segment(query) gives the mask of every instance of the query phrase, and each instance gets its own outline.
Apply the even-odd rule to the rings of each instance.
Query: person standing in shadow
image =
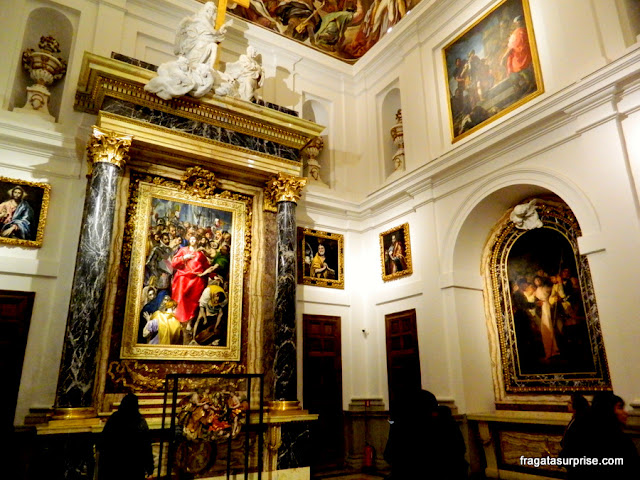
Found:
[[[438,479],[457,480],[466,477],[467,467],[464,455],[466,448],[460,431],[448,408],[441,414],[436,398],[430,391],[421,390],[399,399],[397,403],[391,406],[391,426],[388,440],[384,453],[385,460],[391,464],[390,480],[417,480]]]
[[[597,464],[581,465],[568,469],[571,478],[583,480],[602,480],[607,479],[628,480],[640,478],[640,458],[637,450],[632,440],[624,431],[628,417],[623,399],[610,392],[599,392],[594,395],[591,407],[585,415],[577,419],[571,428],[572,432],[569,436],[565,435],[564,449],[560,456],[579,459],[584,458],[597,460]],[[612,459],[623,459],[621,464],[610,464]]]
[[[578,393],[573,393],[569,402],[569,411],[573,413],[572,417],[565,430],[561,444],[560,457],[567,458],[578,458],[584,451],[585,430],[589,413],[589,403],[584,396]],[[567,480],[577,480],[583,477],[581,471],[589,467],[581,467],[565,466],[567,473]]]
[[[149,426],[139,410],[138,396],[129,392],[122,400],[117,411],[110,416],[104,427],[99,443],[98,480],[141,480],[153,473],[154,463]]]
[[[600,392],[594,395],[591,408],[589,425],[590,441],[588,453],[592,457],[600,458],[600,465],[593,467],[593,476],[588,478],[627,480],[640,478],[640,459],[636,448],[631,438],[624,431],[628,418],[628,414],[625,409],[625,403],[623,399],[612,392]],[[602,465],[602,460],[610,458],[623,458],[623,465]]]
[[[465,458],[466,446],[463,436],[450,408],[444,405],[438,405],[437,429],[436,450],[439,454],[433,469],[438,472],[439,476],[433,476],[433,478],[452,480],[460,480],[468,478],[468,463]]]

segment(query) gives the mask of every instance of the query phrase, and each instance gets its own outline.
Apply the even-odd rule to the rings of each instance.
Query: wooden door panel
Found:
[[[0,397],[0,432],[6,432],[12,428],[20,382],[27,339],[35,293],[31,292],[24,292],[0,290],[0,370],[6,375],[7,381],[5,385],[7,390]]]
[[[390,404],[393,404],[395,399],[402,396],[407,392],[415,391],[421,389],[421,380],[415,309],[385,315],[387,358],[387,367]]]
[[[342,379],[340,317],[303,315],[303,407],[311,413],[319,414],[318,420],[312,428],[312,466],[315,471],[323,467],[332,468],[342,465],[344,456],[343,445]]]

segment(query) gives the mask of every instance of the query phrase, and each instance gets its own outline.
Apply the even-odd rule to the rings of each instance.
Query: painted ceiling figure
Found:
[[[297,40],[302,41],[313,38],[314,33],[321,19],[316,8],[311,0],[281,0],[274,12],[275,16],[281,19],[283,25],[286,27],[282,33]],[[324,3],[318,8],[323,8]]]
[[[367,11],[363,22],[353,41],[345,48],[345,52],[354,58],[358,58],[362,56],[386,33],[388,29],[396,24],[403,18],[407,11],[405,0],[375,0]]]
[[[354,25],[358,25],[364,19],[364,11],[361,0],[357,0],[355,11],[352,7],[346,10],[329,13],[322,17],[322,21],[315,36],[315,44],[322,49],[333,51],[341,50],[347,27]]]
[[[280,33],[284,33],[282,28],[276,18],[274,18],[274,13],[278,5],[278,0],[250,0],[250,4],[249,7],[244,7],[239,5],[233,9],[233,13],[252,22]]]

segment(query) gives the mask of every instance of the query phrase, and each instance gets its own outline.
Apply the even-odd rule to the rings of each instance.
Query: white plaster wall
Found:
[[[0,176],[22,180],[48,183],[51,187],[50,202],[44,232],[43,246],[37,249],[0,245],[0,289],[36,292],[22,372],[22,378],[15,418],[21,423],[30,407],[51,407],[54,401],[56,385],[74,267],[84,195],[84,181],[81,176],[81,162],[76,158],[75,139],[46,130],[37,130],[27,123],[17,122],[4,111],[0,115]]]

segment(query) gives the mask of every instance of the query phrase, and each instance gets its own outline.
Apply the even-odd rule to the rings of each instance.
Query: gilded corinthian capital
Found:
[[[89,161],[93,164],[101,162],[110,163],[120,168],[123,168],[128,158],[128,153],[133,137],[132,135],[121,135],[116,132],[102,129],[93,125],[93,132],[88,143],[87,149],[89,156]]]
[[[290,202],[297,203],[297,200],[300,198],[302,190],[307,182],[307,178],[288,175],[281,173],[279,173],[268,181],[265,188],[266,198],[269,199],[272,204],[276,204],[280,202]]]

